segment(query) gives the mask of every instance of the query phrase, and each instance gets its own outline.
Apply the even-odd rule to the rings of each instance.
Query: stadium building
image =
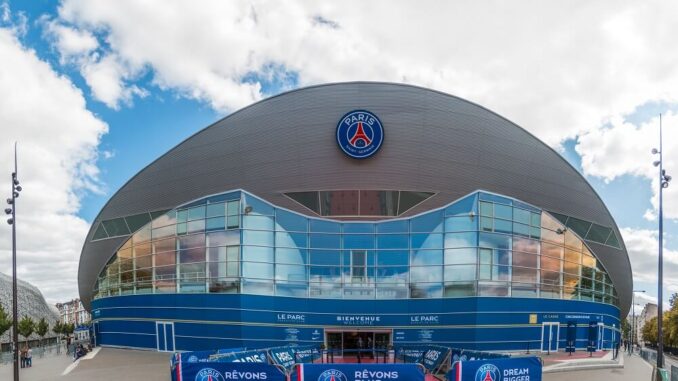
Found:
[[[469,101],[428,89],[398,84],[357,82],[314,86],[271,97],[234,113],[188,138],[139,172],[110,199],[94,221],[82,251],[79,268],[79,297],[92,314],[96,344],[168,351],[238,347],[261,348],[297,343],[349,350],[362,343],[385,347],[426,343],[480,350],[563,350],[569,337],[581,350],[594,330],[596,348],[609,348],[619,338],[620,316],[627,316],[631,301],[632,281],[629,258],[614,219],[589,183],[555,151],[509,120]]]

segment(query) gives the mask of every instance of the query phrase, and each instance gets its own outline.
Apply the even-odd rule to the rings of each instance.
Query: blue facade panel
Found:
[[[577,349],[585,349],[590,321],[600,325],[601,347],[608,348],[619,338],[619,310],[611,305],[591,302],[548,299],[475,297],[422,300],[373,300],[369,301],[290,298],[270,296],[201,294],[156,294],[120,296],[98,299],[93,302],[93,317],[100,325],[100,343],[109,345],[157,349],[156,322],[174,322],[174,340],[177,350],[196,350],[232,347],[262,348],[287,344],[327,344],[325,331],[388,331],[392,345],[401,345],[426,343],[481,350],[538,350],[542,347],[543,323],[558,323],[553,332],[560,348],[564,348],[568,321],[577,324]]]

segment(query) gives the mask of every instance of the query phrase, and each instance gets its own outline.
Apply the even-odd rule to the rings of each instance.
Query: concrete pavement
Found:
[[[543,381],[570,381],[574,380],[581,381],[598,381],[603,380],[626,381],[651,381],[652,373],[652,366],[650,365],[637,355],[630,356],[625,353],[623,358],[624,368],[589,370],[574,370],[569,372],[555,373],[545,373],[543,376]]]

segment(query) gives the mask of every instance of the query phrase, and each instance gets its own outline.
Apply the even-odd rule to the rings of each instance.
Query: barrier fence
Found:
[[[671,368],[671,381],[678,381],[678,367],[672,365]]]
[[[497,380],[496,376],[501,376],[503,380],[540,381],[542,363],[538,357],[525,357],[515,358],[502,354],[431,345],[397,347],[395,350],[373,349],[347,350],[340,351],[332,349],[326,350],[313,346],[285,346],[261,349],[233,348],[218,350],[174,353],[170,360],[171,380],[176,381],[235,379],[265,379],[270,381],[287,380],[303,381],[307,378],[311,380],[359,380],[380,379],[416,381],[424,381],[426,373],[443,380],[458,381],[476,381],[480,378]],[[346,364],[347,357],[355,356],[358,361]]]

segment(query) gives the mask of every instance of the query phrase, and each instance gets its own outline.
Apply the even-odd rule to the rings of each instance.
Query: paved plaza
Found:
[[[42,358],[36,358],[32,368],[21,369],[21,381],[58,380],[71,381],[111,381],[132,380],[165,381],[169,380],[169,353],[108,348],[102,348],[91,359],[82,359],[75,366],[70,356],[62,355],[49,355]],[[623,354],[624,368],[588,370],[574,370],[566,372],[546,373],[542,376],[544,381],[589,381],[609,380],[622,381],[639,381],[650,380],[653,367],[637,355]],[[0,380],[12,380],[12,368],[11,364],[0,365]]]

